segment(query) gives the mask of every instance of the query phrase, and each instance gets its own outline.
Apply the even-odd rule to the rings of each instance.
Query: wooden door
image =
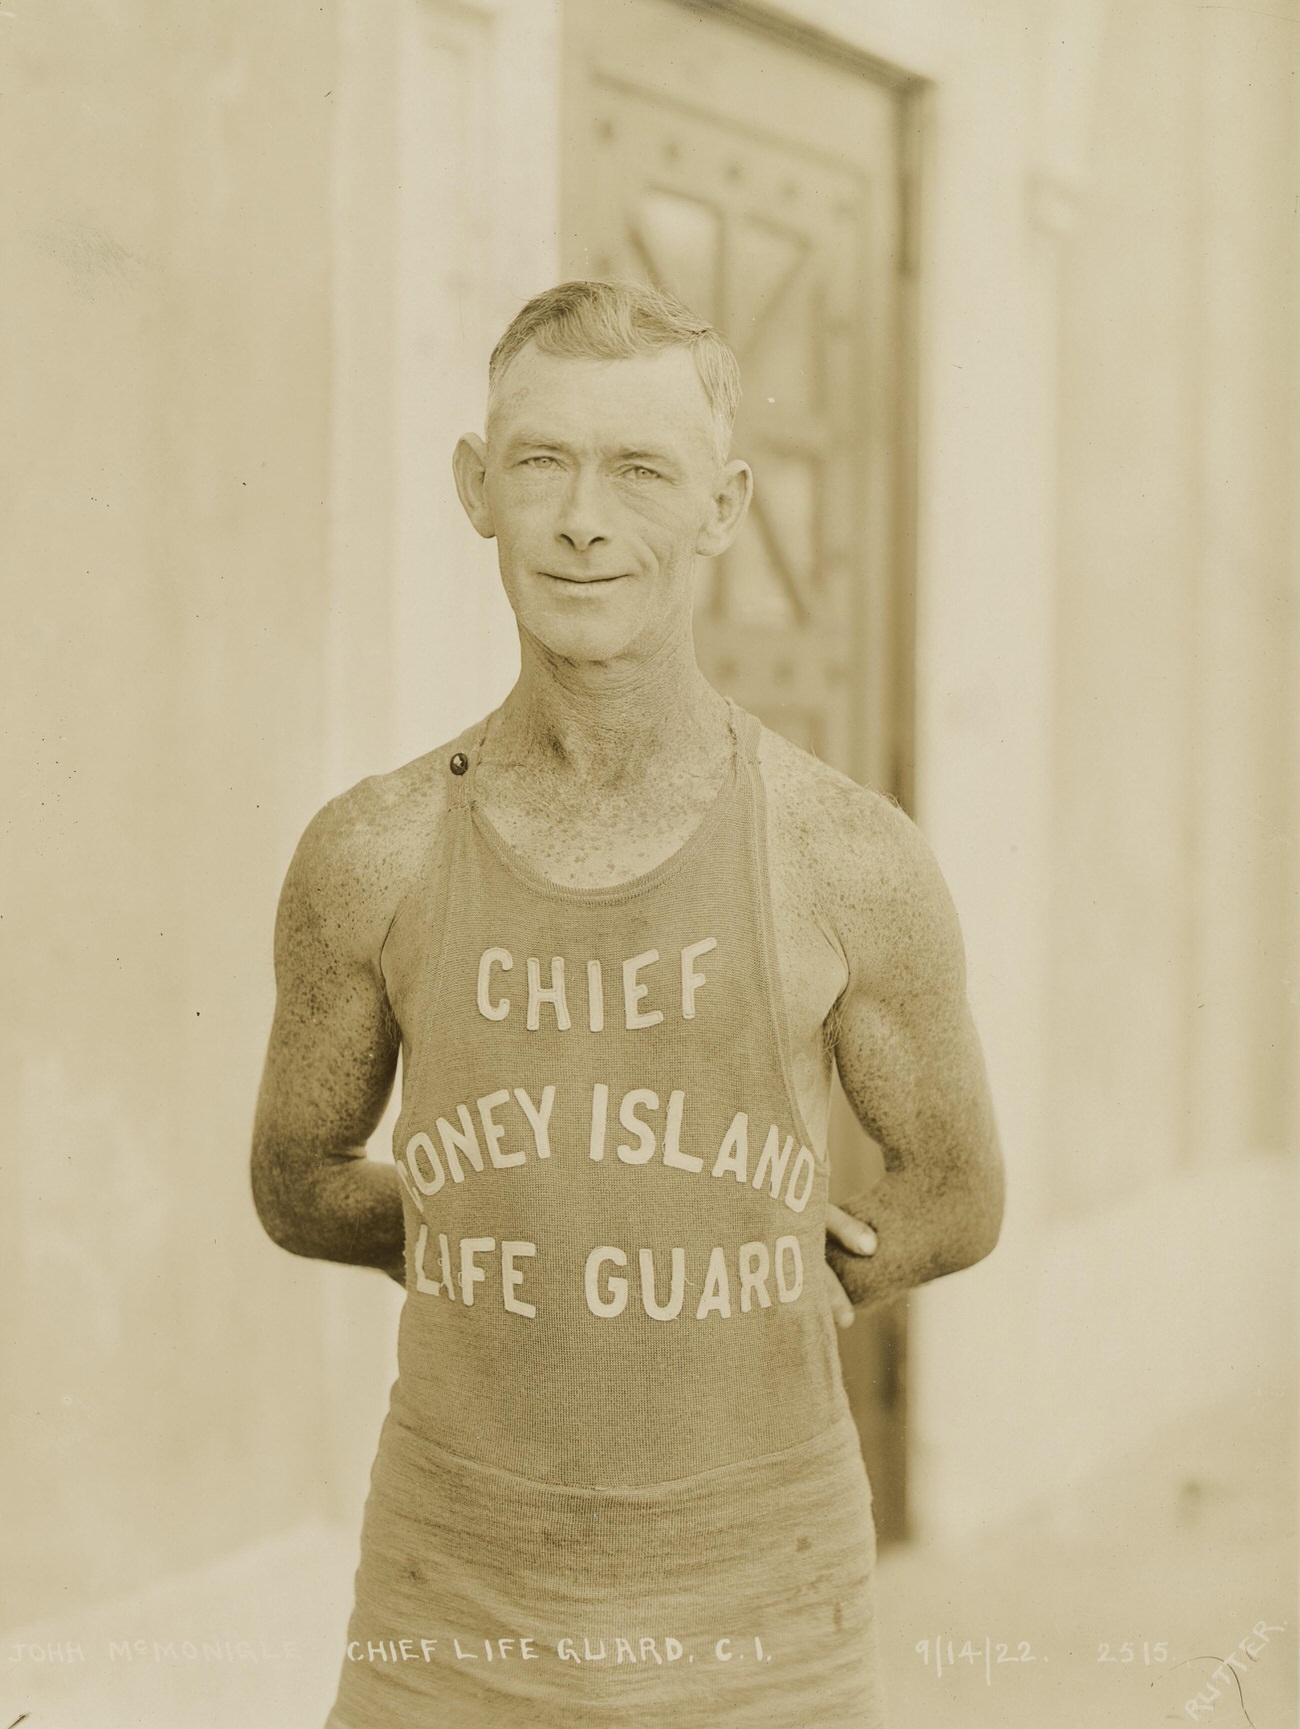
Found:
[[[738,352],[744,388],[734,447],[755,469],[754,505],[734,549],[702,569],[695,630],[701,664],[714,683],[789,737],[858,779],[906,800],[910,792],[909,363],[907,216],[912,105],[903,81],[790,26],[775,27],[737,4],[686,5],[676,0],[566,0],[564,222],[565,275],[633,277],[666,286],[718,327]],[[863,1317],[841,1338],[844,1371],[875,1493],[878,1529],[885,1540],[905,1534],[905,1304],[879,1316]],[[860,1192],[880,1173],[879,1153],[861,1132],[838,1089],[832,1121],[833,1199]]]

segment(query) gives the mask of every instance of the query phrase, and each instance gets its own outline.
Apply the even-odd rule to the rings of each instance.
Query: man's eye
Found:
[[[546,454],[538,454],[525,459],[523,465],[533,468],[547,470],[558,466],[557,460],[554,456]]]
[[[639,481],[653,481],[661,478],[659,472],[645,465],[633,465],[626,472],[629,477]]]

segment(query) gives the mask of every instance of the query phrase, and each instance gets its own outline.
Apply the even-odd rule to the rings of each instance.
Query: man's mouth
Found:
[[[591,587],[607,585],[622,580],[626,573],[615,573],[607,575],[595,574],[571,575],[565,573],[541,572],[549,579],[572,587]]]

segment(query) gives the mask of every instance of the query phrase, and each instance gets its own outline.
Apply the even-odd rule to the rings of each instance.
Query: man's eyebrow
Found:
[[[677,459],[667,452],[647,448],[623,447],[613,452],[615,459],[624,462],[638,462],[651,463],[665,467],[677,467]]]
[[[512,433],[507,440],[507,448],[512,450],[525,447],[567,453],[571,453],[572,447],[561,440],[547,434],[537,433],[525,429]]]

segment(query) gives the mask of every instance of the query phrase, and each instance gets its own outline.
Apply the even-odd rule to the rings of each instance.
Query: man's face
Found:
[[[690,352],[681,347],[614,361],[550,356],[529,345],[509,364],[494,394],[486,442],[463,439],[455,462],[462,499],[479,533],[496,536],[503,584],[522,631],[561,659],[592,663],[645,657],[690,628],[696,554],[721,551],[734,535],[748,499],[749,473],[744,464],[717,461],[714,418]]]

